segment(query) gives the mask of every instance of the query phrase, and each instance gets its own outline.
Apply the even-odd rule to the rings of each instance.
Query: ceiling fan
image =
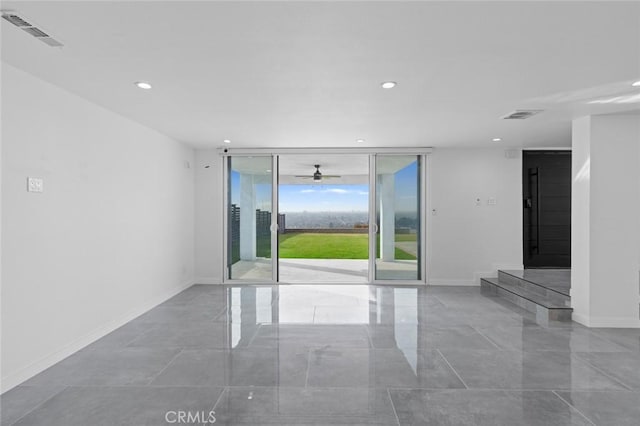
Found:
[[[339,178],[342,176],[338,175],[324,175],[319,171],[320,166],[321,165],[317,164],[313,166],[317,169],[316,170],[313,174],[314,175],[298,175],[294,177],[298,178],[309,179],[313,179],[314,182],[321,182],[323,178],[331,179],[332,178]]]

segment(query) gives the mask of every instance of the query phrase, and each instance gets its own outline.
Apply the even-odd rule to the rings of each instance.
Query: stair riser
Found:
[[[550,309],[535,303],[527,299],[506,290],[487,281],[481,280],[481,293],[487,296],[495,297],[499,297],[508,301],[536,315],[536,321],[539,323],[545,324],[552,320],[557,321],[571,321],[571,317],[572,309]]]
[[[534,293],[548,298],[554,301],[554,303],[565,306],[570,306],[570,297],[561,294],[555,291],[547,289],[541,286],[500,271],[498,271],[498,277],[500,281],[523,288]]]
[[[517,295],[507,291],[499,287],[485,281],[481,281],[481,291],[485,294],[492,294],[501,298],[507,300],[516,305],[530,312],[535,313],[537,312],[537,305],[534,303]]]

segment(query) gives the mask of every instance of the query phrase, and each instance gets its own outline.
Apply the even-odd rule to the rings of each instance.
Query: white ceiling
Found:
[[[319,164],[321,172],[325,175],[357,175],[365,177],[365,183],[368,182],[369,164],[369,159],[368,155],[290,155],[280,156],[279,163],[279,170],[281,175],[295,176],[306,175],[312,175],[315,170],[314,164]]]
[[[325,177],[322,183],[339,184],[369,184],[369,156],[365,154],[321,155],[316,154],[310,155],[287,154],[279,156],[278,170],[279,174],[279,184],[313,184],[313,180],[300,178],[300,176],[312,177],[315,170],[315,164],[320,165],[320,171]],[[260,157],[234,156],[232,160],[231,169],[243,173],[265,177],[266,181],[270,181],[273,167],[271,157],[265,156]],[[416,155],[378,155],[376,170],[377,174],[393,174],[416,161]],[[325,178],[330,175],[339,176],[334,178]]]
[[[629,85],[640,78],[640,3],[582,2],[243,2],[171,2],[149,1],[111,2],[4,2],[3,9],[12,9],[66,45],[63,49],[51,48],[2,20],[2,60],[176,139],[200,148],[222,146],[222,139],[232,139],[232,147],[457,146],[495,146],[494,136],[504,139],[498,146],[566,146],[570,144],[570,120],[579,115],[640,109],[640,89]],[[506,121],[499,118],[515,109],[540,108],[546,111],[526,121]],[[155,85],[152,91],[142,91],[132,84],[142,79]],[[386,80],[398,81],[396,89],[382,90],[378,84]]]
[[[303,179],[296,176],[312,176],[315,171],[314,164],[319,164],[321,173],[326,176],[338,174],[339,178],[323,179],[322,183],[341,184],[369,184],[369,155],[293,155],[280,155],[278,167],[280,184],[313,184],[313,179]],[[253,175],[263,175],[270,180],[272,167],[270,157],[240,157],[232,157],[232,170]]]

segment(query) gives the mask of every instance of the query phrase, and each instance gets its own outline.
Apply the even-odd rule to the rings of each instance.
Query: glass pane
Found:
[[[420,156],[412,155],[403,156],[389,155],[378,155],[376,159],[376,213],[377,233],[375,276],[376,280],[421,280],[420,261],[420,235],[421,231],[420,214]]]
[[[281,282],[296,283],[347,283],[356,282],[365,283],[369,281],[369,155],[284,155],[279,157],[278,199],[279,227],[279,277]]]
[[[228,190],[228,260],[229,278],[233,279],[257,281],[272,281],[271,247],[272,185],[272,157],[229,157],[228,169],[229,173],[228,178],[229,185]]]

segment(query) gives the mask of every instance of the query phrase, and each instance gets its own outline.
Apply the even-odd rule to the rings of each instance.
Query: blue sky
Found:
[[[368,211],[368,201],[369,189],[368,185],[334,185],[320,183],[322,184],[288,185],[280,185],[279,190],[280,213],[310,211]],[[417,163],[415,162],[396,173],[395,186],[395,194],[397,211],[416,211],[417,205],[416,193],[417,187]],[[264,210],[271,210],[271,184],[257,184],[256,189],[256,208]],[[238,204],[240,191],[239,178],[239,173],[234,171],[231,175],[232,191],[232,203]]]
[[[338,185],[314,184],[312,185],[280,185],[279,199],[280,203],[280,211],[283,213],[291,212],[314,211],[368,211],[368,185]]]
[[[395,174],[395,189],[396,211],[401,212],[417,212],[418,207],[417,204],[418,172],[418,162],[414,162],[402,169]]]

